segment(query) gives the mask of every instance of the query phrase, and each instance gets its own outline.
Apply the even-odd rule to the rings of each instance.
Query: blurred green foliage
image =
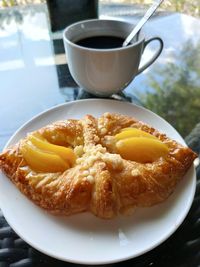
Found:
[[[165,0],[162,4],[161,9],[165,11],[172,11],[179,12],[187,14],[198,17],[200,17],[200,0]],[[105,3],[118,3],[133,4],[150,5],[155,0],[99,0],[100,2]]]
[[[200,16],[200,0],[165,0],[162,4],[162,9],[165,10],[180,12],[198,17]],[[44,0],[0,0],[0,7],[8,7],[16,5],[21,5],[35,3],[43,3],[46,1]],[[136,4],[149,5],[155,0],[99,0],[100,3],[129,3]]]
[[[169,0],[171,1],[166,1],[164,5],[170,10],[183,13],[188,14],[195,16],[200,16],[200,0]]]
[[[44,0],[0,0],[0,8],[3,7],[1,8],[11,7],[19,5],[23,5],[34,4],[43,3],[46,1]]]
[[[177,55],[173,55],[175,63],[167,63],[156,68],[154,68],[153,74],[148,77],[148,86],[150,86],[151,90],[141,95],[141,99],[144,105],[148,108],[161,116],[171,124],[185,137],[200,120],[200,43],[194,45],[189,41]]]

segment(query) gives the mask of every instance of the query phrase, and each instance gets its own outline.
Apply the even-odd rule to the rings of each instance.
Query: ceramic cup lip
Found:
[[[97,52],[100,53],[109,53],[119,51],[123,51],[135,47],[145,41],[145,38],[143,33],[141,31],[139,34],[139,40],[138,40],[135,42],[131,43],[127,46],[125,47],[121,47],[105,49],[101,49],[91,48],[85,47],[78,45],[69,38],[68,37],[70,31],[74,29],[72,28],[82,24],[97,23],[101,23],[105,22],[112,23],[121,23],[130,27],[130,25],[133,29],[134,24],[127,22],[119,20],[101,19],[90,19],[88,20],[83,20],[72,24],[65,28],[63,32],[63,40],[71,46],[77,49],[79,49],[83,51]],[[91,35],[90,37],[91,37],[95,35]]]

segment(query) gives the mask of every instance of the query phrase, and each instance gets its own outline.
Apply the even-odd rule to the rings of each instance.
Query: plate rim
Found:
[[[193,163],[190,169],[194,172],[194,176],[191,187],[191,195],[190,200],[184,213],[174,227],[172,227],[170,232],[163,236],[163,238],[148,248],[139,252],[135,254],[131,254],[128,256],[121,257],[116,259],[108,260],[94,261],[96,260],[90,261],[84,261],[67,257],[58,256],[52,252],[46,251],[42,248],[41,248],[34,244],[31,240],[27,240],[22,234],[17,232],[19,231],[11,224],[7,218],[6,213],[0,202],[0,207],[4,216],[8,223],[21,239],[28,243],[31,246],[41,252],[56,259],[77,264],[92,265],[106,264],[110,264],[120,262],[131,259],[133,259],[146,253],[152,250],[157,247],[168,239],[179,227],[183,222],[187,215],[190,209],[193,202],[194,197],[196,188],[196,171]],[[135,106],[140,109],[146,112],[150,113],[155,117],[160,119],[177,133],[179,137],[182,141],[182,143],[186,145],[185,141],[176,129],[169,123],[164,119],[157,114],[150,110],[142,106],[136,105],[138,104],[128,102],[110,99],[97,98],[99,99],[85,99],[72,101],[60,104],[49,108],[35,115],[28,120],[19,127],[12,135],[6,143],[3,150],[7,148],[10,144],[17,134],[34,121],[38,119],[42,116],[49,113],[59,109],[65,107],[82,102],[102,102],[100,101],[109,102],[117,102],[121,105],[122,104],[133,106]],[[6,175],[1,171],[0,174]]]
[[[163,122],[168,124],[168,126],[173,128],[179,136],[179,137],[185,145],[187,145],[185,141],[179,133],[170,123],[160,116],[152,111],[144,107],[131,102],[122,101],[113,99],[96,98],[92,99],[83,99],[71,101],[63,103],[57,105],[44,110],[45,111],[40,112],[33,116],[19,127],[12,135],[6,143],[3,148],[3,150],[7,148],[16,134],[33,121],[39,117],[54,110],[61,108],[61,107],[70,105],[74,103],[87,102],[97,102],[101,101],[108,102],[117,102],[121,104],[127,104],[125,105],[135,106],[145,111],[150,113],[154,116],[158,118],[163,121]]]

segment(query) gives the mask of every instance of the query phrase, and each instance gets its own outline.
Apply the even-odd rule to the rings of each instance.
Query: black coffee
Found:
[[[77,45],[89,48],[100,49],[110,49],[122,47],[122,45],[125,39],[124,39],[120,37],[110,36],[92,36],[94,37],[90,37],[82,39],[76,42]]]

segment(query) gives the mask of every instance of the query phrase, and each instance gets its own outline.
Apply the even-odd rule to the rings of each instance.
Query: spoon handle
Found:
[[[155,12],[156,10],[164,0],[158,0],[160,1],[155,1],[152,5],[147,11],[143,17],[136,26],[133,30],[125,40],[123,43],[123,47],[127,46],[130,42],[143,26],[147,21]]]

